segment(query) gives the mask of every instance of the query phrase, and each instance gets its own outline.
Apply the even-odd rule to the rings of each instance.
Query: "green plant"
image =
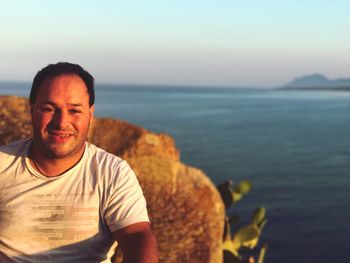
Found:
[[[258,207],[253,212],[251,222],[237,230],[232,237],[231,230],[231,224],[237,223],[239,220],[239,216],[237,215],[226,216],[225,221],[225,225],[223,241],[223,245],[224,263],[243,263],[240,251],[243,248],[253,249],[256,248],[260,238],[262,230],[267,221],[266,216],[266,209],[263,207]],[[252,189],[252,184],[248,181],[242,181],[235,187],[231,180],[217,186],[225,205],[226,211]],[[258,263],[263,263],[267,248],[265,244],[261,249],[259,254]],[[250,257],[250,262],[255,262],[254,258]]]

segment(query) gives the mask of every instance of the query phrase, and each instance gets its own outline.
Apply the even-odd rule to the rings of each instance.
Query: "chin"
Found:
[[[76,147],[62,146],[53,145],[48,147],[48,150],[50,157],[55,158],[63,158],[67,157],[72,156],[78,153],[80,149],[80,147]]]

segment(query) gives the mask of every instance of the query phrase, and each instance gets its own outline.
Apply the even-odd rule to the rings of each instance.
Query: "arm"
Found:
[[[156,240],[152,233],[148,222],[140,222],[128,226],[114,232],[113,233],[114,238],[118,243],[121,248],[123,255],[123,263],[158,263],[158,256]]]

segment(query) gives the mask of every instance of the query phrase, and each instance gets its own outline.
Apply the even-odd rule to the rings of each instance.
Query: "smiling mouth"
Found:
[[[73,136],[74,135],[73,133],[59,132],[53,131],[49,131],[48,134],[54,138],[66,139]]]

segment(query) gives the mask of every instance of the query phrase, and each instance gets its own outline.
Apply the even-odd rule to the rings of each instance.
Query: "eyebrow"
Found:
[[[81,107],[84,105],[81,103],[69,103],[66,105],[70,106],[77,107]],[[43,101],[42,104],[49,104],[53,106],[57,106],[59,105],[51,101],[47,100],[45,101]]]

